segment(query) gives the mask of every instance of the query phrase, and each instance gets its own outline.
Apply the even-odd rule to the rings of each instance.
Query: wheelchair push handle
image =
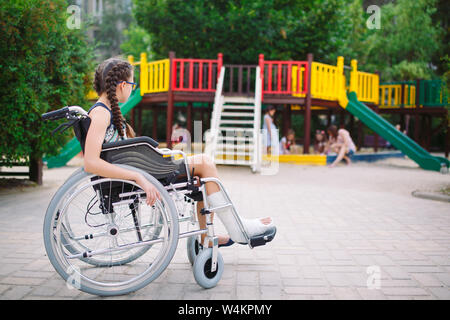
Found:
[[[80,120],[79,115],[87,117],[88,113],[85,110],[78,106],[67,106],[60,109],[42,114],[41,116],[43,120],[52,120],[50,121],[58,120],[64,118],[68,119],[69,121],[65,123],[61,124],[55,129],[52,131],[52,135],[59,131],[63,132],[64,131],[74,125],[78,121]]]
[[[65,117],[68,112],[69,112],[69,108],[67,106],[58,110],[52,111],[42,114],[42,119],[45,120],[57,120]]]
[[[82,115],[87,116],[87,112],[85,110],[78,106],[65,106],[63,108],[45,113],[41,115],[42,119],[45,120],[58,120],[64,118],[70,118],[77,115]]]

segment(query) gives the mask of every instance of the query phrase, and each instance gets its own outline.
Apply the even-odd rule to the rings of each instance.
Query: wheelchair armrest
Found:
[[[124,140],[120,140],[115,142],[106,143],[102,145],[102,149],[112,148],[127,145],[132,145],[136,143],[145,142],[156,148],[159,144],[158,142],[149,137],[145,136],[139,136],[141,137],[129,138]]]

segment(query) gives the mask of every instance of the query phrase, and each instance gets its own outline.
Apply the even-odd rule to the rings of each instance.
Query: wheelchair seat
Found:
[[[167,179],[174,178],[177,180],[187,181],[186,167],[184,163],[183,159],[175,160],[173,156],[169,155],[165,155],[156,148],[160,144],[149,137],[142,136],[140,137],[131,138],[110,143],[103,144],[100,156],[103,160],[113,164],[126,164],[141,169],[150,174],[160,181],[164,185],[168,185]]]

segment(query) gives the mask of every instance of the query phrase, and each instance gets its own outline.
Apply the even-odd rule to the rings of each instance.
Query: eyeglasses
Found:
[[[137,87],[137,83],[125,81],[119,81],[117,84],[124,82],[132,85],[132,90],[133,90]]]

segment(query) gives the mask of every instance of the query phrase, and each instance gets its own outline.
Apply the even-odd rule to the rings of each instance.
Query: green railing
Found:
[[[448,96],[446,88],[445,82],[439,79],[437,80],[419,80],[419,104],[425,107],[438,106],[446,106],[449,104],[448,100]]]

